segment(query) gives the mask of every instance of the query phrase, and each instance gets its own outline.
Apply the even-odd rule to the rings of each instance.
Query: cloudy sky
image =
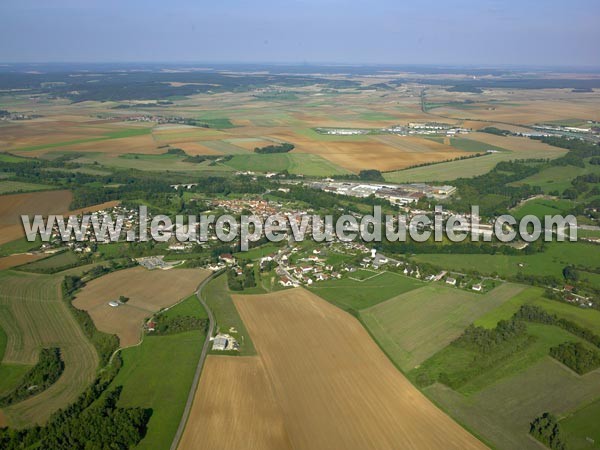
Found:
[[[401,0],[344,1],[340,0],[101,0],[0,0],[0,62],[112,62],[116,61],[201,62],[369,63],[402,64],[588,66],[600,66],[600,0],[594,0],[427,0],[406,2]]]

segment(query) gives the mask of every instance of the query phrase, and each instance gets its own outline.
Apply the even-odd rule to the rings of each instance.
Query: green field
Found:
[[[364,281],[374,277],[380,276],[383,273],[369,270],[359,269],[354,272],[350,273],[348,276],[348,278],[358,281]]]
[[[281,172],[285,170],[294,174],[301,174],[311,176],[324,176],[345,174],[349,174],[350,172],[332,163],[317,155],[302,153],[286,153],[264,154],[252,154],[234,155],[232,159],[224,163],[230,167],[237,170],[245,170],[259,172]]]
[[[488,150],[495,150],[501,152],[507,152],[508,150],[503,148],[471,139],[457,137],[453,138],[450,138],[450,145],[455,148],[468,152],[479,152],[484,153]]]
[[[436,181],[450,181],[458,178],[467,177],[473,177],[485,174],[495,167],[498,162],[510,160],[516,158],[515,153],[506,152],[502,153],[488,154],[484,156],[455,161],[443,162],[436,164],[396,171],[383,173],[386,181],[398,183]]]
[[[233,171],[228,167],[218,163],[211,165],[212,161],[207,160],[200,163],[184,162],[182,157],[177,155],[163,154],[154,155],[138,154],[129,154],[118,156],[96,152],[89,152],[74,161],[83,164],[90,164],[96,162],[107,167],[126,169],[133,169],[162,172],[166,170],[170,171],[193,172],[218,172],[220,173]]]
[[[252,355],[256,354],[253,344],[247,331],[239,315],[231,297],[230,292],[227,286],[227,279],[226,275],[220,275],[209,282],[202,291],[202,295],[215,317],[216,327],[222,332],[231,334],[236,337],[240,345],[240,350],[236,352],[226,352],[235,355]],[[238,333],[229,333],[231,326],[236,329]],[[224,352],[218,352],[218,354],[224,354]]]
[[[412,278],[392,272],[385,272],[380,275],[361,282],[345,278],[338,280],[330,280],[318,283],[310,288],[311,291],[328,301],[344,309],[352,309],[356,311],[370,307],[376,304],[403,293],[422,287],[424,283]]]
[[[429,397],[454,418],[497,448],[510,449],[543,448],[532,441],[528,433],[530,422],[543,412],[548,411],[560,416],[600,396],[600,371],[596,370],[584,376],[578,375],[547,355],[540,361],[527,369],[512,376],[505,378],[470,396],[465,396],[441,384],[436,384],[423,390]]]
[[[556,158],[566,153],[567,150],[557,149],[550,156],[547,151],[530,151],[525,154],[518,154],[510,151],[506,151],[498,153],[488,154],[484,156],[455,161],[444,162],[431,165],[384,173],[385,181],[400,183],[414,182],[441,181],[450,181],[459,178],[463,178],[473,177],[485,174],[495,167],[498,162],[524,158],[547,158],[549,157]]]
[[[525,215],[533,215],[541,219],[542,219],[547,215],[568,215],[573,209],[575,205],[573,201],[558,199],[541,199],[541,198],[525,202],[513,212],[514,217],[518,220],[522,219]]]
[[[491,328],[495,326],[499,320],[505,320],[510,318],[521,306],[526,304],[539,306],[548,312],[577,323],[591,330],[595,333],[600,335],[600,311],[593,309],[583,309],[577,306],[562,302],[548,299],[543,297],[544,289],[535,287],[529,287],[502,305],[475,321],[475,325]]]
[[[554,191],[561,193],[566,189],[572,186],[570,181],[578,176],[589,173],[600,173],[600,167],[588,164],[587,163],[585,168],[577,167],[569,165],[565,166],[553,166],[546,168],[531,176],[510,185],[521,185],[528,184],[534,186],[539,186],[545,194]]]
[[[598,419],[600,416],[600,398],[590,404],[578,410],[564,419],[560,421],[561,430],[565,433],[569,449],[574,450],[597,448],[600,446],[600,428],[598,425]]]
[[[73,252],[69,250],[60,253],[56,255],[50,256],[33,262],[20,267],[19,270],[30,272],[47,273],[54,272],[59,270],[76,264],[80,262],[80,258]]]
[[[38,191],[42,190],[55,189],[55,187],[53,186],[41,184],[23,182],[15,181],[0,181],[0,195],[10,193],[25,192]]]
[[[29,370],[31,366],[22,364],[12,364],[2,363],[7,342],[7,336],[3,329],[0,326],[0,396],[17,386],[23,375]],[[8,311],[2,306],[0,306],[0,314],[8,315]]]
[[[182,333],[164,336],[146,336],[140,345],[122,350],[123,366],[110,387],[124,386],[118,405],[124,407],[140,407],[152,409],[152,415],[149,422],[146,437],[134,448],[151,450],[158,449],[168,449],[178,426],[186,402],[205,337],[201,331],[190,331]],[[201,304],[197,303],[199,309]]]
[[[432,284],[400,295],[361,312],[360,317],[368,330],[394,363],[404,371],[409,371],[442,349],[463,332],[464,328],[481,316],[503,304],[520,292],[524,286],[507,283],[501,285],[484,295],[448,287],[440,284]]]
[[[34,242],[30,242],[25,238],[15,240],[2,245],[0,245],[0,256],[6,256],[17,253],[25,253],[31,250],[39,248],[42,243],[40,236],[36,236],[36,240]]]
[[[7,163],[17,163],[22,162],[26,160],[26,158],[15,156],[4,152],[0,152],[0,162]]]
[[[433,264],[447,270],[462,271],[475,271],[485,274],[497,274],[501,277],[515,276],[519,272],[528,275],[544,276],[549,274],[562,280],[562,271],[565,266],[572,264],[596,268],[600,268],[600,252],[597,245],[581,242],[571,242],[557,243],[547,243],[545,252],[528,255],[521,255],[449,254],[424,254],[413,256],[415,261]],[[582,276],[586,276],[587,272],[582,272]],[[524,267],[519,267],[520,263]]]
[[[579,342],[591,351],[595,347],[585,341],[558,327],[533,323],[527,323],[527,336],[518,339],[519,349],[515,350],[516,341],[508,345],[502,345],[489,355],[482,355],[476,351],[455,345],[449,345],[438,352],[426,361],[419,368],[409,372],[409,377],[414,381],[418,373],[427,373],[431,379],[437,379],[440,373],[444,373],[457,386],[456,390],[465,395],[471,395],[503,379],[524,371],[549,355],[550,348],[565,342]]]
[[[262,245],[262,246],[249,249],[248,251],[235,253],[234,256],[239,259],[253,260],[261,258],[276,253],[280,247],[273,243]]]
[[[166,318],[171,318],[181,316],[189,316],[199,318],[207,318],[208,316],[206,312],[200,303],[195,293],[184,300],[178,303],[172,307],[162,313],[162,316]]]

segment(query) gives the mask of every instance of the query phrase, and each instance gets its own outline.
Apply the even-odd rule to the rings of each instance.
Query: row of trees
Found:
[[[260,154],[286,153],[289,152],[295,148],[294,144],[288,143],[283,143],[276,145],[270,145],[262,147],[258,147],[254,148],[254,152]]]

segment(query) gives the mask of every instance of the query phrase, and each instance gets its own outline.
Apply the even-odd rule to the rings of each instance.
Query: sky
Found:
[[[519,66],[600,66],[600,0],[423,0],[407,2],[403,0],[210,0],[0,0],[0,62],[258,62],[312,64],[324,63]]]

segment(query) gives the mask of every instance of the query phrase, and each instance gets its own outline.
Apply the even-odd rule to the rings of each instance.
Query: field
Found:
[[[53,187],[48,185],[31,183],[14,181],[0,181],[0,195],[11,193],[20,192],[35,191],[39,191],[49,189],[53,189]]]
[[[334,175],[349,174],[351,172],[330,162],[322,157],[318,155],[298,153],[281,153],[277,154],[258,154],[236,155],[229,161],[224,164],[236,170],[246,170],[260,172],[281,172],[286,170],[293,174],[303,174],[311,176],[319,176],[324,177]]]
[[[564,419],[560,423],[561,429],[565,432],[570,448],[576,450],[582,449],[597,448],[600,438],[600,430],[597,425],[597,419],[600,414],[600,400],[596,400],[590,404],[578,410]]]
[[[385,272],[381,274],[361,282],[347,278],[325,281],[311,287],[310,290],[321,297],[345,309],[353,309],[356,311],[367,308],[390,298],[420,287],[425,284],[413,278],[390,272]]]
[[[528,184],[534,186],[538,186],[542,189],[544,193],[549,193],[555,191],[561,193],[566,189],[572,186],[570,181],[578,176],[589,173],[598,172],[597,166],[588,165],[584,168],[567,165],[568,166],[554,166],[546,168],[537,173],[514,184],[517,185]]]
[[[443,348],[462,333],[465,327],[484,314],[501,305],[523,290],[523,286],[512,284],[503,284],[486,294],[482,295],[440,285],[431,284],[424,287],[405,293],[360,312],[360,316],[365,325],[393,362],[404,371],[412,369]]]
[[[178,426],[187,398],[205,337],[201,331],[189,331],[187,332],[164,336],[146,336],[141,345],[122,350],[123,366],[110,387],[124,386],[118,405],[124,407],[140,407],[152,409],[152,416],[149,422],[147,436],[134,448],[141,450],[168,449]],[[200,307],[196,299],[196,306]]]
[[[586,348],[592,348],[590,344],[558,327],[527,322],[527,333],[534,338],[520,344],[518,351],[510,348],[495,350],[493,366],[477,367],[477,356],[470,350],[449,345],[437,349],[435,354],[418,367],[419,371],[426,370],[432,378],[443,371],[450,380],[458,376],[465,380],[455,391],[442,384],[437,383],[425,388],[424,392],[453,417],[473,430],[496,447],[505,449],[530,448],[533,442],[528,434],[530,420],[547,410],[560,417],[568,416],[591,401],[600,397],[600,369],[580,376],[547,355],[549,348],[565,341],[581,342]],[[543,289],[528,287],[489,310],[474,321],[475,325],[492,328],[502,319],[508,319],[524,304],[537,305],[549,312],[577,323],[596,333],[600,333],[600,312],[593,310],[587,310],[567,304],[542,298]],[[570,437],[581,444],[581,438],[592,431],[591,426],[585,431],[585,420],[580,428],[573,419],[570,423]],[[425,302],[421,311],[410,312],[411,316],[426,315],[431,316],[432,307]],[[418,351],[424,351],[431,339],[426,337],[416,343]],[[385,349],[393,356],[394,348],[380,340]],[[429,329],[429,335],[436,335],[439,331]],[[412,380],[416,375],[417,369],[409,373]],[[377,306],[382,307],[395,300],[391,300]],[[415,331],[406,334],[410,337],[415,336]],[[409,296],[419,290],[403,295]]]
[[[23,236],[24,234],[20,216],[23,214],[31,215],[38,214],[45,216],[49,214],[62,214],[68,211],[72,198],[71,192],[64,190],[56,190],[52,191],[47,191],[0,196],[0,244],[4,244]]]
[[[141,267],[137,267],[118,271],[91,281],[79,293],[73,303],[75,307],[87,311],[93,319],[98,330],[111,334],[115,334],[119,337],[121,347],[126,347],[134,345],[140,341],[141,329],[144,319],[148,318],[161,309],[171,305],[194,292],[202,280],[208,276],[210,272],[200,269],[184,269],[156,270],[150,271]],[[118,300],[121,295],[130,298],[127,303],[114,308],[107,303],[112,300]]]
[[[568,215],[570,211],[572,211],[575,205],[573,201],[560,199],[544,199],[540,198],[525,202],[513,212],[514,216],[518,221],[527,215],[533,215],[543,220],[544,216],[549,215]]]
[[[473,145],[485,149],[504,149],[508,150],[463,160],[446,162],[420,167],[385,173],[385,180],[400,183],[426,181],[450,181],[458,178],[482,175],[491,170],[498,162],[526,158],[556,158],[565,154],[566,150],[544,144],[538,141],[520,137],[509,137],[497,136],[486,133],[471,133],[456,143],[464,148],[474,149]],[[466,142],[472,142],[472,146]]]
[[[478,433],[499,448],[510,449],[537,448],[528,433],[531,420],[543,412],[549,411],[559,416],[563,415],[600,396],[600,372],[596,370],[581,377],[547,355],[542,360],[524,371],[500,381],[472,395],[466,397],[438,383],[425,389],[425,393],[453,417]]]
[[[600,334],[600,312],[592,309],[585,309],[565,303],[557,301],[549,300],[543,297],[544,289],[535,287],[529,287],[499,307],[480,317],[474,324],[490,328],[495,326],[499,320],[508,319],[519,309],[521,305],[528,304],[535,305],[541,307],[545,310],[558,316],[575,322],[591,330],[596,334]]]
[[[258,356],[237,357],[209,355],[206,360],[192,409],[179,448],[184,449],[236,449],[241,448],[257,450],[283,450],[292,448],[280,407],[276,400],[262,361]]]
[[[407,85],[387,91],[383,97],[379,91],[350,88],[335,92],[315,86],[298,87],[292,92],[255,95],[245,91],[172,98],[173,104],[149,107],[143,103],[125,103],[131,109],[114,109],[118,102],[89,102],[74,105],[48,99],[37,106],[44,118],[3,125],[0,143],[7,150],[22,156],[49,157],[77,152],[86,154],[78,162],[124,168],[133,167],[138,163],[140,169],[158,171],[165,169],[184,172],[210,172],[215,168],[200,164],[184,163],[178,158],[162,161],[141,158],[134,161],[119,156],[130,154],[160,156],[168,146],[184,149],[189,155],[239,155],[226,166],[238,170],[269,171],[287,170],[292,173],[319,176],[347,173],[369,168],[390,172],[386,177],[391,181],[451,180],[463,175],[472,176],[484,173],[499,161],[517,158],[555,157],[565,152],[525,138],[496,136],[475,131],[486,126],[494,126],[519,132],[531,132],[524,124],[530,124],[533,118],[570,123],[586,123],[581,117],[596,118],[598,97],[592,94],[565,99],[557,90],[546,89],[510,91],[497,89],[479,94],[450,93],[439,87],[427,88],[428,106],[425,112],[421,109],[420,86]],[[377,130],[397,124],[405,125],[413,121],[440,122],[472,128],[475,132],[449,140],[424,137],[378,134]],[[204,126],[176,124],[137,123],[125,120],[133,112],[137,114],[169,114],[195,120]],[[252,149],[274,142],[291,142],[296,148],[289,154],[257,158]],[[410,166],[426,163],[437,163],[489,149],[508,151],[475,159],[400,171]],[[314,131],[318,128],[365,128],[375,132],[367,135],[327,135]],[[6,97],[7,101],[26,100],[17,94]],[[368,84],[373,81],[362,77],[361,82]],[[110,119],[98,118],[108,115]]]
[[[3,270],[31,262],[44,257],[46,255],[40,254],[29,254],[23,253],[4,257],[0,257],[0,270]]]
[[[35,423],[43,423],[52,412],[73,402],[94,377],[98,363],[98,357],[95,349],[85,336],[63,300],[60,290],[63,275],[47,275],[27,274],[10,271],[0,272],[0,325],[7,337],[6,348],[0,368],[7,365],[14,370],[16,365],[33,365],[36,361],[41,348],[51,346],[59,346],[66,367],[58,381],[45,391],[24,401],[11,406],[2,410],[9,424],[17,427]]]
[[[42,273],[50,271],[56,271],[75,264],[79,262],[80,258],[72,251],[66,251],[56,255],[50,256],[38,261],[30,263],[20,268],[20,270],[31,272],[38,272]]]
[[[236,448],[250,434],[252,444],[249,448],[295,448],[304,449],[347,448],[375,448],[380,449],[405,447],[484,448],[484,446],[423,397],[394,367],[372,341],[359,322],[346,313],[303,289],[293,289],[274,294],[233,297],[256,346],[259,357],[222,361],[215,357],[206,365],[181,448]],[[230,405],[230,392],[241,393],[236,397],[247,414],[232,410],[238,408]],[[234,428],[222,413],[230,411],[238,419]],[[215,379],[221,380],[218,389],[202,389],[202,386],[215,386]],[[236,370],[241,370],[242,377],[234,377]]]
[[[450,254],[421,254],[414,257],[414,261],[431,263],[444,268],[459,271],[476,271],[486,274],[496,273],[501,277],[515,276],[519,272],[529,275],[535,275],[539,276],[552,275],[562,280],[562,270],[567,264],[580,265],[595,268],[600,267],[600,254],[596,245],[582,242],[571,242],[557,243],[547,243],[545,252],[528,255],[492,255],[474,254],[470,255]],[[582,278],[586,277],[588,272],[581,271]]]

